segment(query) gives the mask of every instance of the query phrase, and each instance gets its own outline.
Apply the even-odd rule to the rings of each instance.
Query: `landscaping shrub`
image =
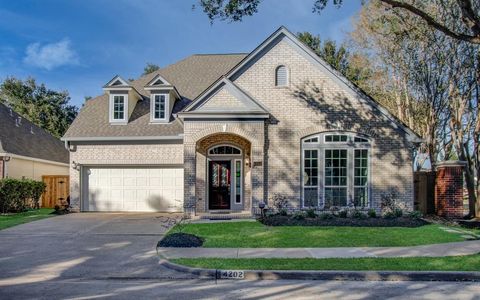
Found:
[[[170,234],[168,235],[157,243],[157,247],[180,247],[184,248],[197,247],[201,247],[203,244],[203,239],[195,235],[181,232],[177,232],[177,233]]]
[[[0,180],[0,211],[1,213],[26,211],[28,209],[39,208],[39,201],[41,196],[45,190],[46,186],[43,182],[26,179],[21,180],[8,178]]]
[[[324,212],[325,213],[321,213],[320,215],[320,219],[325,220],[333,219],[335,216],[333,214]]]
[[[306,217],[309,218],[316,218],[317,216],[314,209],[307,209],[306,212]]]
[[[356,209],[352,211],[351,216],[352,218],[359,219],[366,219],[367,217],[367,215],[359,210],[356,210]]]
[[[346,210],[340,210],[338,213],[338,217],[343,218],[347,218],[348,216],[348,211]]]
[[[372,218],[376,218],[377,217],[375,209],[369,209],[368,214],[367,212],[368,216],[368,217]]]
[[[336,217],[329,213],[321,213],[319,218],[306,218],[302,219],[286,216],[274,215],[259,219],[260,222],[268,226],[344,226],[367,227],[417,227],[429,224],[428,222],[422,219],[413,219],[409,217],[389,218],[391,219],[383,218],[367,218],[363,219],[353,218],[344,218]]]
[[[288,204],[289,206],[288,198],[284,195],[277,193],[276,193],[270,198],[270,202],[274,204],[273,205],[278,213],[283,216],[286,216],[288,213]]]
[[[387,192],[382,194],[381,199],[381,206],[383,217],[388,219],[389,218],[394,218],[403,216],[403,212],[402,208],[399,203],[398,198],[398,192],[394,189],[392,189]]]
[[[292,216],[292,219],[297,220],[304,220],[305,218],[305,213],[301,211],[299,211],[295,212]]]
[[[419,219],[423,217],[423,214],[419,211],[413,211],[409,213],[408,216],[413,219]]]

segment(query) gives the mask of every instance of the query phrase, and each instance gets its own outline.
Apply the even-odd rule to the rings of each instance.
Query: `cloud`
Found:
[[[65,38],[55,43],[51,43],[42,45],[39,43],[35,43],[28,45],[26,51],[26,55],[24,59],[24,63],[37,67],[42,68],[49,70],[65,65],[73,65],[78,64],[78,57],[75,51],[71,47],[71,43],[69,39]]]

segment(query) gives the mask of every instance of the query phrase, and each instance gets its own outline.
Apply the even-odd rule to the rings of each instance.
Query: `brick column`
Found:
[[[464,210],[463,207],[463,169],[465,166],[465,162],[457,161],[446,161],[438,164],[436,168],[435,202],[435,211],[437,215],[450,218],[459,218],[463,217]]]
[[[0,179],[3,179],[5,176],[4,172],[5,168],[5,162],[3,157],[0,157]]]
[[[184,209],[185,213],[192,216],[196,214],[196,197],[195,193],[196,181],[196,153],[195,144],[185,144],[184,147]]]

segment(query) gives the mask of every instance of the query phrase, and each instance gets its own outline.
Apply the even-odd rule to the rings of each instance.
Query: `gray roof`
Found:
[[[110,125],[108,117],[108,96],[104,94],[86,102],[79,114],[65,134],[63,138],[88,137],[122,137],[145,136],[175,136],[183,133],[183,124],[172,116],[171,122],[167,124],[157,124],[151,125],[149,113],[150,106],[149,93],[143,89],[158,73],[175,87],[183,98],[181,101],[177,101],[173,109],[174,114],[180,111],[201,93],[245,58],[247,54],[203,54],[193,55],[129,83],[142,95],[143,100],[138,102],[131,116],[127,125]]]
[[[64,163],[69,163],[69,154],[65,147],[64,143],[43,129],[35,125],[29,121],[23,118],[18,126],[16,120],[21,116],[13,111],[10,114],[10,108],[0,103],[0,152],[4,152],[34,158]]]

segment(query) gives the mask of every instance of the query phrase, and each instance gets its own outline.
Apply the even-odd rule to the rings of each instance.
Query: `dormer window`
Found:
[[[116,120],[124,120],[125,106],[124,96],[114,96],[114,101],[113,110],[114,108],[113,115],[113,119]]]
[[[168,110],[169,102],[169,94],[167,93],[161,93],[159,94],[152,94],[151,99],[152,99],[151,104],[151,121],[154,122],[163,122],[168,121],[168,116],[169,108]]]
[[[280,87],[289,85],[288,84],[288,70],[286,66],[282,65],[281,65],[277,67],[275,71],[275,86]]]
[[[125,123],[127,122],[128,108],[128,95],[126,94],[110,94],[110,122],[113,123]]]

